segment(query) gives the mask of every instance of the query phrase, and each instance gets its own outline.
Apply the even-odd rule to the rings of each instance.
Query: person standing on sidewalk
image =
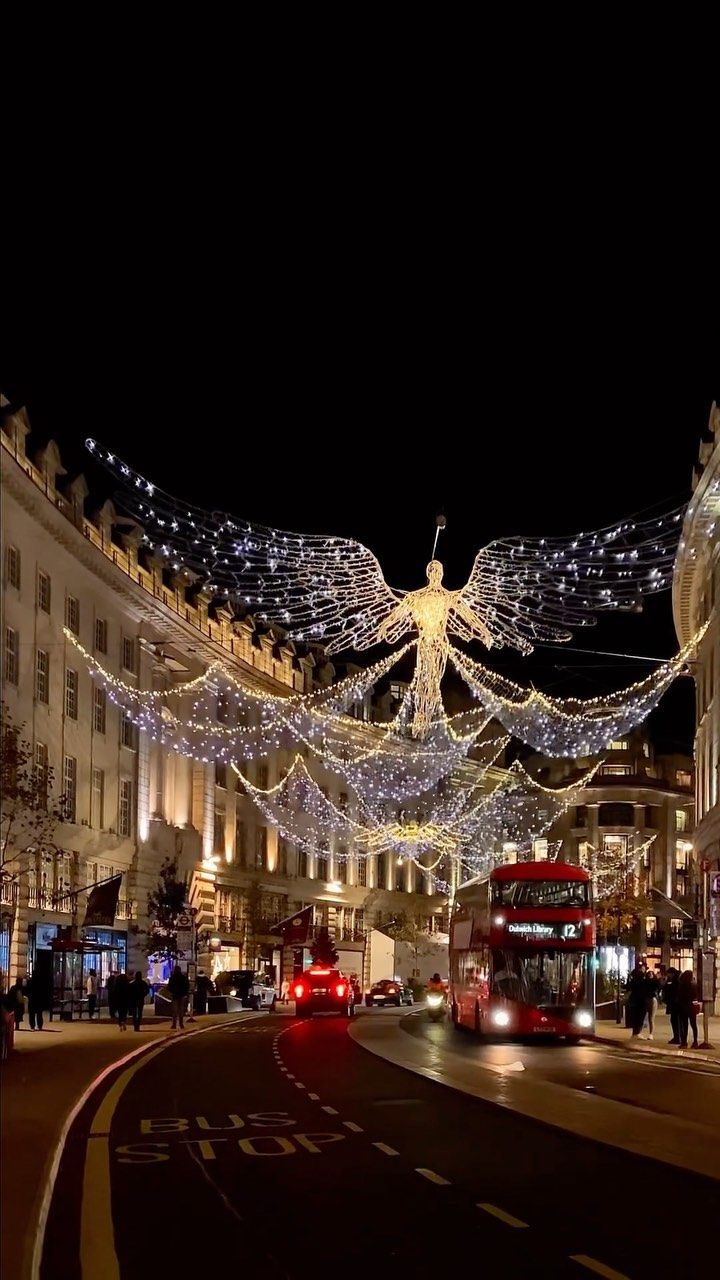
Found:
[[[667,970],[667,976],[662,993],[667,1012],[670,1018],[672,1033],[672,1037],[668,1044],[675,1045],[680,1045],[680,1025],[678,1000],[679,978],[678,970],[670,966]]]
[[[133,981],[129,984],[130,1000],[130,1009],[132,1014],[134,1030],[139,1033],[143,1014],[144,1003],[148,993],[149,989],[148,985],[143,978],[141,972],[137,970]]]
[[[660,981],[654,972],[648,971],[645,980],[645,1006],[648,1022],[648,1034],[647,1039],[652,1041],[654,1037],[655,1016],[658,1008],[658,1000],[660,989]]]
[[[89,969],[86,983],[86,991],[88,1002],[88,1015],[89,1021],[93,1019],[96,1011],[97,995],[97,981],[95,969]]]
[[[189,982],[187,977],[176,962],[168,983],[168,987],[171,997],[172,1021],[172,1029],[175,1030],[179,1022],[180,1029],[184,1029],[184,1016],[186,1003],[189,992]]]
[[[43,1028],[43,1007],[45,1003],[45,993],[36,975],[27,977],[25,986],[28,1002],[28,1012],[30,1028],[33,1032],[36,1028],[41,1032]]]
[[[110,969],[107,980],[106,990],[107,994],[108,1011],[110,1019],[114,1021],[116,1016],[117,1009],[117,1005],[115,993],[115,989],[117,980],[117,975],[114,970]]]
[[[18,1031],[23,1020],[25,1007],[24,992],[24,982],[22,977],[18,976],[17,980],[9,989],[8,994],[10,1005],[14,1018],[16,1032]]]
[[[638,963],[628,978],[626,986],[629,1017],[632,1030],[632,1038],[638,1038],[644,1022],[646,1010],[646,977],[642,968]]]
[[[680,1045],[687,1048],[688,1026],[692,1029],[693,1037],[692,1048],[698,1048],[697,1014],[700,1008],[698,984],[694,982],[694,975],[692,970],[685,970],[680,978],[678,985],[678,1006],[680,1037]]]
[[[120,972],[115,976],[114,993],[119,1027],[121,1031],[127,1031],[127,1016],[130,997],[130,985],[127,976],[124,972]]]

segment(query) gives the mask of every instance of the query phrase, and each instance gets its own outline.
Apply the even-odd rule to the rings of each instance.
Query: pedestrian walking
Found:
[[[189,982],[187,976],[176,962],[168,983],[168,989],[171,995],[172,1029],[176,1030],[178,1023],[180,1029],[184,1029],[184,1017],[186,1002],[189,992]]]
[[[281,1003],[288,1003],[290,988],[290,983],[288,979],[284,978],[281,984]]]
[[[647,1039],[651,1042],[654,1038],[655,1016],[657,1012],[660,989],[660,980],[654,972],[648,971],[645,978],[645,1007],[648,1024],[648,1034]]]
[[[28,1003],[28,1013],[30,1029],[42,1031],[43,1027],[43,1009],[46,1004],[44,987],[36,975],[28,976],[25,984]]]
[[[644,1022],[646,1011],[646,977],[643,969],[638,963],[627,979],[626,988],[630,1024],[632,1029],[632,1038],[638,1038]]]
[[[677,969],[671,966],[667,970],[666,980],[662,990],[662,995],[671,1024],[672,1037],[668,1043],[674,1045],[680,1045],[680,1025],[678,1001],[679,973]]]
[[[9,988],[8,995],[11,1009],[14,1017],[15,1031],[19,1030],[24,1017],[25,1006],[24,991],[24,982],[22,977],[18,976],[17,981]]]
[[[110,969],[107,980],[106,988],[107,994],[108,1011],[110,1019],[114,1021],[117,1013],[117,1004],[115,990],[117,979],[117,975],[113,969]]]
[[[688,1041],[688,1026],[692,1030],[693,1036],[692,1048],[698,1048],[698,1039],[697,1016],[702,1007],[699,1000],[699,990],[692,970],[685,970],[680,977],[678,985],[678,1004],[680,1043],[682,1047],[687,1047]]]
[[[95,1015],[97,1000],[97,983],[96,970],[93,968],[88,971],[88,975],[86,981],[86,992],[88,1003],[88,1017],[91,1021]]]
[[[114,992],[114,997],[117,1016],[119,1027],[121,1031],[127,1031],[127,1018],[130,996],[130,984],[126,974],[121,971],[115,975]]]
[[[132,1014],[134,1030],[139,1033],[143,1014],[144,1005],[149,989],[147,982],[143,979],[141,971],[137,971],[133,980],[129,985],[130,1001],[130,1009]]]

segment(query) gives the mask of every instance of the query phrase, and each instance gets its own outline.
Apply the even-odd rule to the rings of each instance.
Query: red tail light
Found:
[[[336,993],[338,997],[343,997],[346,992],[346,987],[344,983],[341,982],[336,985]]]
[[[305,994],[305,987],[303,983],[297,983],[294,988],[294,994],[296,999],[301,999]]]

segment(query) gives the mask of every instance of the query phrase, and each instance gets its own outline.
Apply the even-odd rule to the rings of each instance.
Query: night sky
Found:
[[[439,545],[447,587],[462,585],[480,545],[503,534],[559,535],[598,527],[656,504],[672,506],[689,498],[691,473],[712,400],[720,396],[717,324],[669,297],[652,275],[627,281],[599,260],[593,279],[575,273],[569,259],[557,279],[549,261],[530,264],[523,279],[494,269],[486,279],[477,260],[463,275],[456,251],[430,272],[418,272],[409,252],[377,264],[365,244],[344,272],[280,259],[266,275],[257,265],[247,279],[237,264],[225,282],[214,276],[210,255],[205,276],[173,272],[168,256],[148,275],[123,254],[96,282],[86,262],[67,315],[61,299],[28,287],[0,344],[0,386],[13,402],[26,403],[38,440],[54,435],[73,469],[82,467],[95,486],[82,440],[91,433],[161,486],[196,503],[283,528],[354,536],[377,553],[390,585],[408,590],[423,585],[438,510],[448,517]],[[628,659],[584,656],[557,645],[523,661],[504,649],[489,662],[513,677],[554,692],[588,696],[639,679],[649,666]],[[676,648],[669,593],[652,601],[642,616],[621,615],[578,633],[574,646],[667,657]],[[688,745],[692,731],[691,682],[681,681],[653,718],[665,747]]]

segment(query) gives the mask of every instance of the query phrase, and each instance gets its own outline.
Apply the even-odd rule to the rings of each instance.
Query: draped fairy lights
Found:
[[[580,851],[580,864],[591,874],[594,896],[598,899],[603,899],[619,893],[627,893],[633,886],[628,883],[630,879],[634,883],[637,870],[657,838],[657,832],[631,849],[627,849],[627,839],[623,837],[617,845],[606,835],[601,847],[597,847],[586,841]]]
[[[576,798],[582,787],[589,784],[598,766],[572,785],[553,790],[538,783],[518,764],[512,766],[495,790],[478,798],[468,791],[447,797],[434,797],[427,812],[421,802],[392,816],[357,801],[353,812],[335,804],[311,776],[302,758],[298,756],[280,780],[273,787],[261,788],[249,780],[237,766],[233,766],[245,789],[267,821],[274,825],[284,837],[305,853],[329,855],[331,840],[336,844],[331,856],[340,862],[387,853],[416,864],[423,873],[431,874],[440,863],[459,862],[465,867],[482,868],[491,848],[541,837]]]
[[[386,724],[360,723],[346,712],[386,672],[388,659],[363,672],[353,674],[332,689],[310,694],[269,695],[247,686],[220,663],[213,663],[203,675],[163,690],[141,690],[109,672],[66,627],[65,636],[83,657],[94,681],[105,689],[106,695],[138,729],[173,752],[206,763],[212,761],[226,765],[235,760],[245,761],[303,747],[317,758],[324,768],[369,800],[402,799],[430,789],[454,771],[472,750],[475,774],[489,768],[508,741],[507,734],[488,733],[489,717],[477,710],[437,719],[424,741],[409,740],[406,731],[409,709],[409,691],[405,693],[396,716]],[[182,713],[189,700],[192,706],[191,714]],[[225,719],[217,720],[219,706]]]
[[[382,640],[394,644],[411,631],[417,634],[410,731],[418,739],[425,737],[441,710],[441,683],[450,651],[449,636],[482,642],[487,648],[508,645],[528,654],[538,642],[566,642],[573,627],[589,625],[598,611],[639,610],[643,596],[665,589],[670,581],[684,508],[646,519],[633,519],[570,538],[539,539],[509,538],[492,542],[477,554],[470,577],[462,590],[450,591],[442,586],[443,565],[434,558],[426,568],[427,585],[413,592],[391,590],[374,555],[356,539],[287,533],[179,502],[91,438],[86,447],[121,483],[117,501],[144,527],[146,544],[176,570],[183,567],[200,576],[207,588],[265,620],[280,623],[295,640],[321,642],[328,654],[368,648]]]
[[[552,698],[536,690],[523,687],[470,659],[453,647],[450,656],[452,664],[488,715],[497,718],[513,735],[547,755],[556,757],[591,756],[603,750],[609,742],[621,737],[643,721],[675,678],[681,673],[707,628],[708,624],[673,658],[660,666],[650,675],[628,687],[613,694],[586,700],[571,698]]]

